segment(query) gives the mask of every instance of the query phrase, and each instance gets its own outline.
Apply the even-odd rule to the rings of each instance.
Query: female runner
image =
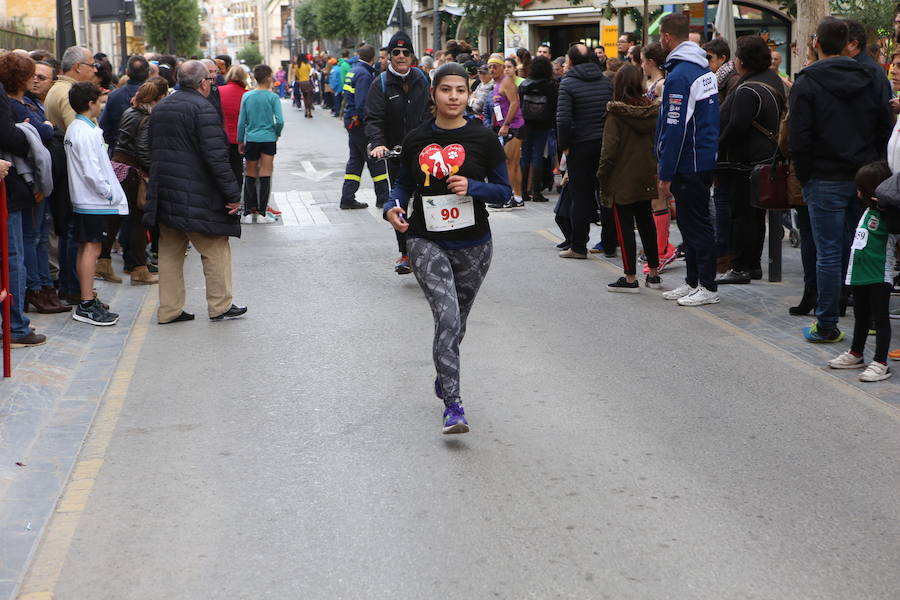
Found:
[[[506,157],[497,137],[477,120],[466,120],[465,111],[469,97],[468,74],[458,63],[448,63],[435,70],[431,91],[435,108],[435,117],[408,134],[403,143],[400,175],[384,208],[384,216],[398,232],[406,233],[412,269],[430,305],[435,323],[433,358],[436,370],[435,394],[444,401],[443,434],[467,433],[469,429],[460,398],[459,347],[465,333],[467,317],[491,262],[492,244],[486,204],[504,202],[511,194],[506,165]]]

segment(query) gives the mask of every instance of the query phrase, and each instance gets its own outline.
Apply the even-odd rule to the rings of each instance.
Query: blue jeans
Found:
[[[544,152],[548,140],[550,129],[536,129],[528,128],[526,137],[522,145],[520,164],[523,172],[529,167],[539,170],[543,168]]]
[[[13,340],[27,336],[31,333],[29,320],[24,311],[24,305],[26,290],[26,270],[24,262],[23,235],[22,223],[23,219],[23,211],[19,211],[8,214],[8,239],[10,290],[13,296],[13,300],[11,304],[10,319],[11,336]]]
[[[816,264],[817,298],[816,314],[819,327],[826,330],[834,329],[838,323],[841,292],[848,265],[850,244],[860,211],[860,205],[856,195],[856,187],[853,181],[810,180],[803,187],[803,197],[808,206],[812,235],[817,252]]]
[[[59,238],[59,291],[64,294],[69,294],[80,295],[80,285],[77,274],[77,256],[78,244],[75,240],[74,227],[74,223],[68,223],[66,230],[66,235]]]
[[[43,201],[32,208],[22,211],[22,221],[24,252],[24,262],[27,273],[27,290],[38,291],[45,287],[52,287],[53,283],[49,268],[48,242],[50,222],[47,207],[47,202]]]

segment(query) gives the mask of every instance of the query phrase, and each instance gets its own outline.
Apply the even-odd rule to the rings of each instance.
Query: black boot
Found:
[[[243,195],[244,207],[244,215],[247,215],[258,210],[257,189],[257,177],[244,176],[244,183]]]
[[[521,183],[522,197],[523,201],[528,201],[532,200],[532,198],[528,191],[529,187],[529,181],[530,165],[521,165]]]
[[[259,180],[260,185],[258,202],[259,206],[259,211],[261,215],[266,215],[271,188],[271,176],[267,177],[260,177]]]
[[[805,286],[803,295],[800,302],[797,306],[789,307],[789,313],[794,316],[805,316],[810,314],[816,308],[817,300],[817,288],[814,286]]]
[[[531,200],[534,202],[548,202],[548,199],[542,195],[543,173],[538,170],[531,172]]]

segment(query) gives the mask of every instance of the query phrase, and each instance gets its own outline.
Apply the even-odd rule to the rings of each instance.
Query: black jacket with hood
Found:
[[[888,104],[883,102],[881,86],[873,85],[872,77],[865,66],[848,57],[834,57],[817,61],[799,73],[790,93],[790,110],[789,125],[791,153],[798,179],[804,183],[811,179],[838,181],[852,181],[859,167],[884,157],[894,123],[894,117]]]
[[[374,79],[365,100],[365,131],[370,147],[384,146],[391,148],[401,144],[408,133],[431,118],[430,82],[429,76],[414,66],[404,79],[389,71],[385,71]]]
[[[603,137],[607,103],[613,99],[613,85],[596,63],[590,62],[577,65],[569,70],[560,83],[557,113],[558,149],[567,151],[573,144],[589,141],[600,141]]]
[[[606,206],[631,204],[656,198],[658,194],[656,176],[658,165],[654,147],[655,135],[660,106],[658,101],[650,102],[645,97],[638,100],[609,102],[607,109],[607,114],[600,160],[597,175],[600,185],[601,202]]]

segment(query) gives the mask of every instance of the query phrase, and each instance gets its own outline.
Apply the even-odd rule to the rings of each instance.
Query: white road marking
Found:
[[[304,226],[326,226],[331,224],[324,211],[315,203],[312,192],[298,191],[294,190],[276,195],[279,207],[283,212],[281,221],[285,227]]]

